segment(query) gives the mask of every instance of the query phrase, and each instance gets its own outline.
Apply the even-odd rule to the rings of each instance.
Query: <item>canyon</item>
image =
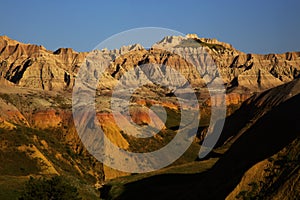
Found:
[[[80,87],[88,91],[92,88],[95,95],[95,110],[98,124],[112,143],[121,148],[135,152],[153,151],[166,145],[176,134],[181,115],[176,92],[188,96],[187,85],[191,86],[197,98],[199,107],[189,107],[188,109],[200,109],[201,115],[197,136],[188,151],[170,167],[177,167],[196,162],[198,152],[207,133],[212,107],[225,105],[227,118],[220,138],[213,152],[221,157],[210,171],[204,174],[196,174],[194,178],[182,178],[190,181],[189,186],[199,177],[199,183],[190,188],[186,187],[182,188],[177,182],[171,185],[172,191],[189,191],[192,200],[198,198],[201,192],[196,187],[205,188],[209,191],[224,185],[218,194],[203,196],[209,198],[219,197],[233,199],[237,196],[258,195],[259,191],[265,192],[274,186],[273,181],[279,181],[280,189],[267,195],[278,198],[287,193],[289,184],[298,185],[297,164],[299,144],[296,133],[297,127],[292,126],[289,133],[281,137],[281,126],[269,130],[268,134],[263,134],[262,122],[268,128],[273,122],[266,117],[284,119],[278,122],[287,126],[291,115],[296,113],[297,102],[299,90],[300,62],[300,52],[292,52],[262,55],[242,52],[235,49],[232,45],[213,39],[200,38],[193,33],[186,36],[167,36],[153,45],[150,49],[146,49],[138,43],[112,50],[98,49],[88,52],[77,52],[69,48],[60,48],[52,52],[39,45],[21,43],[6,36],[0,36],[0,108],[1,162],[6,164],[0,167],[0,188],[7,184],[9,178],[23,184],[30,176],[42,176],[63,175],[78,186],[81,194],[94,198],[99,196],[98,189],[115,179],[130,175],[130,173],[116,170],[104,165],[92,156],[82,143],[73,121],[72,107],[74,103],[72,95],[74,87]],[[115,122],[110,103],[116,87],[133,88],[137,85],[141,86],[132,92],[130,99],[130,116],[120,118],[123,126],[128,126],[131,120],[140,126],[162,127],[161,131],[152,138],[138,138],[128,135],[132,130],[122,130]],[[271,181],[266,178],[265,168],[273,172],[279,163],[274,162],[290,155],[289,165],[296,171],[287,171],[285,166],[280,166],[283,173],[292,174],[290,179],[274,177]],[[215,179],[228,180],[221,175],[221,169],[228,170],[235,167],[239,174],[231,174],[236,180],[227,185],[223,182],[205,184],[205,177]],[[159,113],[153,112],[150,119],[149,107],[162,106],[166,111],[168,117],[165,124]],[[219,84],[226,94],[224,103],[221,95],[213,95],[208,86],[215,84]],[[124,199],[133,197],[135,185],[124,186],[127,192],[121,195]],[[252,176],[266,184],[254,189],[249,184],[253,182]],[[158,189],[154,187],[147,198],[160,196],[157,191],[166,191],[170,188]],[[255,146],[258,139],[257,151],[251,154],[246,151],[246,144]],[[268,140],[270,149],[261,157],[253,156],[268,148]],[[100,80],[95,87],[88,84],[90,80]],[[128,92],[120,90],[119,97],[128,96]],[[81,67],[87,67],[87,71],[80,73]],[[87,115],[81,121],[87,121],[91,118]],[[148,183],[140,182],[141,187]],[[171,195],[181,195],[176,192]],[[239,157],[240,162],[235,165]],[[104,66],[103,70],[97,67]]]

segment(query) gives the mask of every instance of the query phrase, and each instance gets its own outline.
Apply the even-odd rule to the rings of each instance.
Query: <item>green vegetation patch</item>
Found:
[[[26,183],[24,189],[21,194],[19,198],[19,200],[34,200],[38,199],[45,200],[57,199],[62,200],[80,200],[82,199],[79,195],[77,188],[73,186],[69,183],[62,177],[58,176],[55,176],[50,179],[40,178],[35,179],[35,178],[30,177],[29,181],[27,182]]]

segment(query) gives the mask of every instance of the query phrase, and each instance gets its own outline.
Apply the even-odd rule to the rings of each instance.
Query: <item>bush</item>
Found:
[[[35,179],[31,177],[29,181],[25,184],[24,190],[19,198],[19,200],[38,200],[36,199],[43,200],[71,200],[69,199],[76,200],[81,200],[81,196],[80,198],[76,187],[73,186],[66,182],[63,178],[59,176],[56,176],[50,179],[41,178]]]

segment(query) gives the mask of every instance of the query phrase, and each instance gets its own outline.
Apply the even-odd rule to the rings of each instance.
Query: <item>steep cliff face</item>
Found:
[[[252,90],[259,91],[271,88],[290,81],[299,76],[299,53],[274,54],[264,55],[247,54],[240,52],[234,52],[233,55],[222,55],[217,61],[221,67],[221,73],[223,78],[227,79],[231,87],[236,85],[247,88]],[[225,67],[229,65],[229,69]]]
[[[167,49],[174,48],[180,48],[185,47],[184,51],[187,49],[203,47],[213,58],[219,70],[220,74],[228,88],[240,87],[252,91],[260,91],[268,89],[290,81],[299,76],[300,68],[299,69],[300,59],[300,52],[289,52],[282,54],[270,54],[266,55],[252,54],[247,54],[239,51],[232,47],[232,45],[212,39],[200,38],[194,34],[190,34],[186,37],[176,36],[163,38],[163,40],[154,45],[154,47]]]
[[[98,62],[106,61],[108,66],[107,75],[105,82],[108,81],[104,86],[109,86],[109,82],[113,82],[130,69],[142,67],[142,70],[150,75],[155,79],[155,74],[159,74],[164,73],[165,77],[169,78],[176,82],[182,81],[181,78],[170,71],[165,71],[165,65],[173,68],[185,77],[192,85],[196,86],[203,87],[205,82],[205,74],[214,75],[215,71],[211,71],[210,63],[206,63],[205,52],[208,52],[212,57],[227,88],[231,89],[237,87],[252,91],[262,91],[290,81],[300,76],[300,52],[289,52],[282,54],[270,54],[266,55],[248,54],[239,51],[235,49],[229,44],[212,39],[199,38],[196,34],[190,34],[185,37],[179,36],[169,36],[157,43],[150,49],[145,51],[141,45],[133,45],[116,50],[110,50],[104,49],[92,54],[97,55]],[[21,86],[39,88],[46,90],[60,90],[72,88],[78,70],[88,53],[78,53],[69,48],[61,48],[53,52],[47,50],[41,46],[20,43],[5,36],[0,36],[0,75],[11,82]],[[195,66],[201,66],[200,75],[195,70]],[[155,65],[151,65],[151,70],[145,65],[150,63]],[[130,83],[132,77],[128,77],[127,84]]]
[[[74,80],[74,73],[83,61],[85,57],[86,53],[78,53],[68,48],[61,48],[54,52],[46,50],[43,46],[39,46],[30,44],[24,44],[11,39],[5,36],[0,36],[0,50],[0,72],[1,76],[13,83],[22,86],[30,88],[39,88],[45,90],[60,90],[72,88]]]
[[[113,91],[119,82],[125,88],[138,84],[143,86],[134,92],[131,100],[144,109],[133,110],[132,118],[136,123],[141,125],[150,123],[146,107],[156,104],[175,110],[179,109],[177,100],[173,93],[173,88],[178,89],[184,88],[190,83],[195,90],[201,106],[208,107],[222,103],[222,99],[217,96],[210,98],[206,86],[212,82],[218,82],[221,77],[227,89],[226,102],[229,115],[254,92],[265,90],[290,81],[299,76],[300,53],[271,54],[267,55],[246,54],[235,49],[229,44],[212,39],[199,38],[196,34],[190,34],[185,37],[177,36],[167,36],[147,50],[137,44],[113,50],[95,50],[89,53],[78,53],[69,48],[61,48],[53,52],[46,49],[42,46],[21,43],[4,36],[0,36],[0,84],[15,91],[22,91],[28,88],[37,90],[17,93],[10,97],[9,89],[3,92],[2,97],[8,101],[1,102],[4,113],[0,115],[3,126],[12,128],[17,124],[41,129],[73,127],[65,136],[67,142],[73,143],[72,147],[78,153],[82,147],[78,147],[75,143],[79,141],[75,129],[72,124],[70,92],[74,85],[74,81],[82,64],[88,68],[89,77],[100,78],[98,85],[97,95],[100,95],[101,99],[97,107],[97,112],[107,113],[108,116],[98,114],[100,123],[108,130],[112,130],[106,124],[112,123],[108,118],[111,113],[109,101]],[[118,129],[113,128],[115,137],[121,139],[116,141],[123,147],[129,147]],[[104,74],[99,74],[99,65],[106,68]],[[39,95],[34,96],[41,91],[55,91],[50,94],[43,92]],[[212,60],[208,58],[207,53],[211,56]],[[19,86],[25,88],[20,90]]]
[[[226,89],[226,105],[230,115],[244,102],[244,107],[249,108],[241,114],[249,117],[245,119],[232,117],[228,119],[234,121],[245,120],[233,127],[226,127],[227,132],[222,135],[219,145],[223,145],[228,139],[237,138],[248,129],[239,129],[251,125],[272,108],[277,106],[289,98],[298,94],[299,83],[293,80],[299,77],[300,71],[300,53],[271,54],[267,55],[246,54],[235,49],[231,45],[212,39],[200,38],[196,35],[188,35],[187,37],[169,36],[154,44],[152,48],[146,50],[142,46],[137,44],[114,50],[95,50],[89,53],[78,53],[69,48],[61,48],[53,52],[48,50],[41,46],[21,43],[4,36],[0,36],[0,131],[6,134],[2,146],[6,148],[8,144],[13,144],[14,139],[8,134],[14,133],[17,137],[21,137],[20,132],[26,136],[18,140],[18,145],[8,152],[27,153],[34,150],[35,155],[43,154],[42,158],[58,173],[69,173],[68,170],[94,183],[126,174],[112,170],[108,167],[104,166],[89,154],[81,142],[73,122],[71,92],[74,86],[74,82],[81,66],[85,65],[88,69],[81,78],[100,79],[96,93],[96,107],[97,123],[104,131],[107,137],[116,145],[124,149],[137,152],[149,150],[155,150],[165,145],[169,140],[173,138],[180,121],[180,107],[174,93],[178,91],[189,96],[185,86],[191,84],[198,98],[200,106],[204,111],[201,115],[205,122],[199,125],[207,126],[206,120],[210,118],[210,106],[222,105],[222,97],[217,95],[210,98],[206,85],[215,82],[220,82],[221,77]],[[149,141],[145,139],[138,140],[131,136],[127,136],[127,132],[136,132],[129,128],[122,130],[115,122],[111,106],[111,100],[114,90],[132,87],[136,85],[141,86],[131,94],[126,91],[118,90],[117,97],[130,96],[130,116],[125,117],[119,113],[119,123],[128,128],[131,120],[140,126],[161,127],[161,131]],[[168,117],[165,124],[159,114],[149,111],[149,107],[158,105],[165,107]],[[253,93],[266,90],[288,82],[292,83],[266,93],[258,94],[247,100]],[[99,65],[106,68],[103,74],[99,74]],[[87,114],[81,121],[87,120],[91,117]],[[200,109],[192,106],[187,109]],[[32,173],[39,174],[38,170]],[[207,57],[208,53],[212,60]]]

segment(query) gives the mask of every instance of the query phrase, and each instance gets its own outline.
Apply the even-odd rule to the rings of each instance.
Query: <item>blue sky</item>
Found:
[[[78,51],[88,51],[94,48],[98,43],[115,34],[129,29],[141,27],[158,27],[169,28],[184,33],[196,33],[201,37],[215,38],[230,43],[236,48],[245,52],[258,53],[280,53],[288,51],[300,51],[300,0],[259,0],[247,1],[219,0],[195,1],[191,0],[177,1],[144,1],[140,0],[122,1],[74,1],[69,0],[63,1],[54,0],[50,1],[36,0],[19,1],[15,0],[0,0],[0,35],[7,35],[12,38],[27,43],[41,44],[52,51],[60,47],[70,47]]]

